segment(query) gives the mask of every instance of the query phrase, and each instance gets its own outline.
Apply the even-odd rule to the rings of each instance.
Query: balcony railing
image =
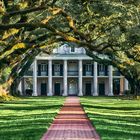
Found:
[[[68,76],[78,76],[78,71],[68,71]]]
[[[54,71],[54,75],[52,76],[60,76],[60,71]]]
[[[36,75],[41,76],[48,76],[48,73],[45,71],[39,71],[37,72],[38,74]]]
[[[33,71],[27,71],[26,73],[25,71],[25,76],[33,76]]]
[[[98,76],[108,76],[108,72],[104,71],[98,71]]]
[[[120,76],[120,72],[118,71],[113,71],[113,76]]]
[[[68,76],[78,76],[78,71],[68,71]],[[46,71],[41,72],[37,71],[37,75],[40,76],[48,76],[48,72]],[[62,72],[58,71],[54,71],[52,74],[54,75],[52,76],[63,76],[63,70]],[[108,70],[107,72],[105,71],[99,71],[98,74],[98,76],[108,76]],[[83,75],[84,76],[92,76],[93,75],[92,71],[85,71]],[[27,71],[25,74],[25,76],[33,76],[33,71]],[[121,75],[119,71],[113,71],[113,76],[120,76]]]
[[[53,74],[53,76],[63,76],[63,71],[54,71]]]
[[[92,72],[90,71],[86,71],[85,74],[85,76],[92,76]]]

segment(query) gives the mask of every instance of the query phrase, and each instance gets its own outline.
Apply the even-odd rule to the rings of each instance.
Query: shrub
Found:
[[[17,98],[15,97],[14,97],[8,94],[1,94],[0,97],[0,102],[2,102],[14,100]]]
[[[124,95],[128,96],[131,95],[131,91],[129,90],[125,90],[123,94]]]

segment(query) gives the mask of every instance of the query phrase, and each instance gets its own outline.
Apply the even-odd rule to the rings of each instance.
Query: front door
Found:
[[[60,83],[55,83],[54,88],[54,94],[58,96],[60,95]]]
[[[87,95],[91,95],[91,83],[86,83],[85,88],[85,94]]]
[[[78,94],[77,93],[77,83],[74,81],[70,81],[69,84],[69,91],[68,89],[69,93],[70,96]]]
[[[99,83],[99,95],[105,95],[105,84],[103,83]]]
[[[118,79],[114,79],[113,82],[113,91],[114,95],[119,95],[120,93],[120,80]]]
[[[47,84],[45,83],[41,83],[41,95],[47,95]]]

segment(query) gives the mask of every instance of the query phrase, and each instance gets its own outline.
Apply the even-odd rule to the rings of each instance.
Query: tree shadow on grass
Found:
[[[0,108],[1,111],[1,109],[4,110],[15,110],[17,111],[20,110],[18,111],[23,110],[29,110],[27,111],[36,110],[48,109],[52,108],[51,109],[59,108],[61,106],[59,105],[41,105],[39,106],[2,106],[4,107]]]
[[[123,140],[127,139],[132,140],[139,140],[140,136],[140,132],[139,131],[140,125],[136,123],[140,120],[139,119],[132,118],[130,120],[128,116],[123,117],[111,115],[106,115],[94,114],[88,113],[88,115],[93,125],[96,126],[96,129],[98,133],[99,133],[103,140]]]
[[[114,107],[108,106],[110,107],[106,106],[99,106],[95,104],[96,105],[92,105],[84,104],[84,108],[87,108],[85,107],[90,108],[102,109],[115,110],[130,110],[128,111],[133,110],[140,110],[140,108],[136,107]]]
[[[14,115],[6,116],[0,116],[0,120],[4,120],[4,121],[8,120],[6,121],[15,120],[13,121],[17,120],[22,119],[20,120],[25,119],[29,119],[34,118],[32,119],[37,118],[46,118],[48,116],[49,117],[54,116],[57,114],[55,113],[39,113],[37,114],[23,115],[18,116]]]
[[[61,104],[61,102],[60,101],[55,99],[56,100],[52,99],[47,100],[49,99],[35,99],[37,100],[31,99],[26,99],[28,100],[24,99],[23,100],[11,101],[7,101],[3,103],[0,103],[0,105],[6,105],[19,104],[19,105],[22,104],[32,105],[37,104],[42,104],[55,103]],[[40,103],[40,101],[41,101],[41,102]]]
[[[0,134],[0,139],[3,140],[38,140],[42,137],[45,132],[46,132],[47,128],[43,127],[38,127],[36,124],[35,128],[33,125],[33,128],[31,124],[29,128],[29,126],[27,127],[22,128],[22,127],[19,126],[16,130],[17,131],[7,131],[7,133],[5,133],[1,135]]]
[[[52,113],[48,114],[49,113],[45,113],[41,114],[34,114],[26,116],[16,117],[11,117],[11,120],[8,116],[4,119],[8,121],[7,122],[1,123],[0,130],[0,140],[33,140],[39,140],[42,136],[47,130],[47,129],[50,125],[52,123],[53,119],[56,115],[56,113]]]
[[[128,115],[124,116],[112,115],[107,115],[103,114],[105,115],[94,114],[88,113],[88,115],[90,118],[93,117],[96,119],[106,119],[114,121],[118,120],[116,121],[124,121],[130,123],[136,123],[137,125],[137,122],[140,122],[140,118],[138,117],[133,118],[135,117],[133,116],[126,116]]]
[[[27,100],[24,98],[26,100],[20,100],[12,102],[7,102],[3,104],[1,104],[0,109],[3,113],[1,113],[0,120],[0,140],[39,140],[47,130],[48,126],[49,127],[61,106],[63,102],[63,100],[60,100],[56,102],[56,100],[50,100],[53,98],[49,98],[49,101],[39,97],[40,98],[31,98]]]
[[[139,140],[140,136],[140,134],[132,133],[128,132],[122,131],[118,129],[113,129],[115,130],[110,129],[106,129],[98,128],[98,131],[101,136],[101,139],[104,140]]]

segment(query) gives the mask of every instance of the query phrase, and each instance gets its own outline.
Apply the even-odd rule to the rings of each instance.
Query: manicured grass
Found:
[[[59,110],[63,103],[65,98],[63,97],[26,97],[28,98],[23,98],[17,101],[13,101],[4,103],[0,103],[0,140],[39,140],[46,131],[52,122],[55,116]]]
[[[81,102],[90,119],[91,120],[93,125],[95,126],[97,131],[101,137],[102,140],[140,140],[140,100],[123,100],[113,97],[81,97]]]

